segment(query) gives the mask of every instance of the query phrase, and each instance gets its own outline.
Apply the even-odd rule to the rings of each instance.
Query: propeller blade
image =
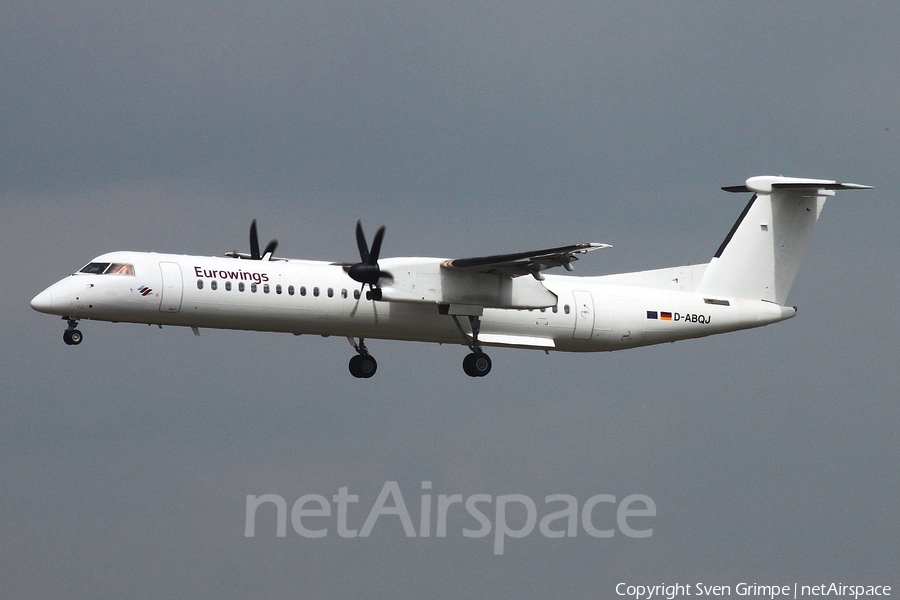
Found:
[[[356,302],[350,314],[352,318],[355,316],[360,304],[360,300],[362,296],[363,290],[366,284],[362,283],[359,290],[354,290],[354,294]]]
[[[263,252],[262,257],[267,255],[271,257],[274,253],[274,252],[278,245],[277,239],[272,239],[268,244]]]
[[[361,221],[358,221],[356,228],[356,239],[361,261],[368,264],[370,256],[367,243],[362,228]]]
[[[368,264],[377,266],[377,263],[385,231],[385,226],[381,226],[376,232],[370,252],[370,255],[368,260]]]
[[[256,219],[253,219],[251,224],[250,233],[250,242],[251,258],[254,260],[259,260],[260,258],[259,245],[257,229],[257,224]]]

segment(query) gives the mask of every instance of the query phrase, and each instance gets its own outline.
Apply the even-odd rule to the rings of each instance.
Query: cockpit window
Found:
[[[97,274],[135,275],[133,264],[113,263],[98,263],[90,263],[84,267],[79,271],[80,273]]]
[[[105,274],[128,275],[134,275],[134,268],[132,264],[128,264],[112,263],[106,271]]]
[[[80,273],[99,274],[104,273],[109,266],[110,263],[90,263],[79,271]]]

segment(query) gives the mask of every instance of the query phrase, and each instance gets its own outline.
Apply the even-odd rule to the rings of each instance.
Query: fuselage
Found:
[[[35,310],[69,318],[189,327],[279,332],[372,339],[389,339],[469,345],[472,332],[462,329],[439,303],[367,300],[364,292],[340,264],[305,260],[253,260],[125,251],[105,254],[92,260],[84,269],[53,284],[31,301]],[[582,277],[545,275],[541,282],[557,299],[554,305],[529,309],[484,308],[480,321],[480,342],[485,345],[574,352],[609,351],[704,336],[765,325],[793,317],[796,311],[768,301],[722,297],[711,298],[676,286],[660,289],[640,283],[633,286],[627,276]],[[390,259],[383,259],[384,268],[390,270]],[[420,260],[443,262],[440,258]]]

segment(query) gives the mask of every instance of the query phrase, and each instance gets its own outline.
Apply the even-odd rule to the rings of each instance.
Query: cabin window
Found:
[[[546,308],[540,308],[540,312],[543,313],[546,311]]]
[[[564,304],[564,313],[568,315],[569,313],[570,315],[570,307],[567,303],[565,306]]]
[[[307,293],[306,287],[305,286],[301,286],[300,289],[300,294],[301,296],[305,296]]]
[[[258,287],[256,283],[252,283],[250,288],[252,293],[256,293],[258,288]]]
[[[245,291],[245,285],[243,282],[239,282],[238,286],[238,290],[241,292]]]
[[[278,294],[282,294],[282,286],[279,284],[277,284],[275,290],[277,295]]]
[[[314,287],[313,290],[313,296],[318,297],[319,295],[319,289],[318,287]]]
[[[212,280],[210,284],[210,286],[212,290],[216,290],[217,288],[217,282],[216,280]]]
[[[360,298],[360,291],[359,289],[355,289],[353,293],[353,295],[354,299],[359,300]]]
[[[263,292],[267,294],[270,292],[270,288],[269,284],[264,284],[263,287]]]
[[[348,297],[348,293],[346,289],[342,289],[341,292],[341,296],[344,300],[345,299]]]
[[[558,313],[558,305],[554,305],[552,308],[552,312],[555,314],[556,313]]]
[[[295,289],[293,285],[289,285],[291,286],[288,286],[288,294],[292,296],[295,294]]]
[[[232,287],[232,285],[231,281],[226,281],[225,284],[225,290],[227,291],[231,291]]]
[[[197,288],[202,290],[204,286],[203,281],[202,279],[198,279],[197,282]]]
[[[327,296],[330,298],[332,298],[334,294],[334,292],[333,288],[328,288],[327,291]]]

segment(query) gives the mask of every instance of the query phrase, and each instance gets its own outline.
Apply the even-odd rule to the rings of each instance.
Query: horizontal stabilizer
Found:
[[[750,192],[761,193],[771,193],[774,189],[795,190],[809,189],[814,190],[822,189],[831,190],[862,189],[873,189],[869,186],[852,183],[842,183],[831,180],[810,179],[778,176],[758,176],[747,179],[745,185],[737,186],[728,186],[720,188],[726,192],[737,193],[746,193]]]

